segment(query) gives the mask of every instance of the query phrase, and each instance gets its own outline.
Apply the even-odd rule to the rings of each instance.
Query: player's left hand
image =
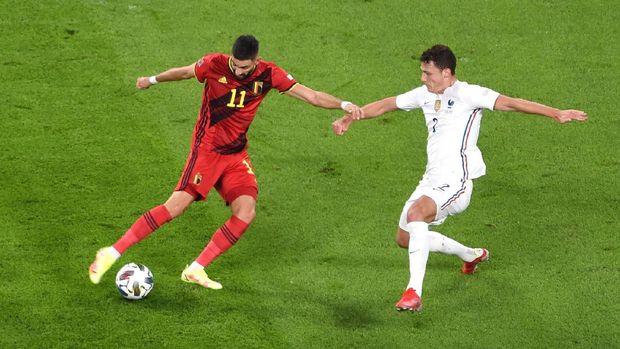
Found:
[[[355,120],[359,120],[363,118],[363,110],[358,106],[352,103],[350,103],[343,109],[348,113],[349,113],[351,117]]]
[[[138,77],[136,81],[136,88],[141,89],[148,89],[151,85],[151,83],[149,81],[149,77]]]
[[[557,122],[564,123],[575,120],[580,121],[584,121],[588,119],[588,115],[584,111],[576,110],[562,110],[559,115],[559,116],[555,118]]]
[[[337,120],[332,123],[332,128],[335,134],[340,136],[344,134],[348,129],[351,124],[354,120],[351,115],[346,115],[341,118]]]

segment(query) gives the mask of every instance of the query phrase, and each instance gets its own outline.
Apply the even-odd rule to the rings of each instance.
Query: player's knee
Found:
[[[395,240],[398,246],[402,248],[408,248],[409,239],[408,238],[404,238],[400,236],[397,236]]]
[[[181,195],[172,195],[164,204],[164,205],[170,214],[173,219],[183,214],[184,211],[190,206],[193,201],[193,197],[189,196]]]
[[[409,234],[399,229],[396,234],[395,239],[395,241],[398,246],[402,248],[408,248],[409,242]]]
[[[256,215],[255,207],[246,207],[238,209],[236,212],[233,213],[236,217],[249,224],[253,221]]]
[[[421,211],[420,209],[410,209],[407,213],[407,221],[410,222],[420,221],[424,221],[425,216]]]
[[[186,208],[180,205],[178,205],[166,203],[164,205],[170,214],[170,215],[173,219],[181,215],[182,215]]]
[[[243,221],[249,224],[253,221],[256,215],[256,202],[253,196],[246,195],[242,195],[235,199],[231,201],[231,206],[232,214]]]
[[[407,215],[407,222],[413,222],[417,221],[422,222],[432,222],[435,216],[435,211],[428,207],[420,205],[416,206],[413,206],[408,210]]]
[[[248,224],[249,224],[254,220],[255,216],[256,215],[254,210],[250,211],[247,211],[236,214],[237,217]]]

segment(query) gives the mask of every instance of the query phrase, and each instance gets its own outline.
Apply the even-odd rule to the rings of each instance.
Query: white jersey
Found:
[[[407,111],[418,108],[422,108],[428,129],[427,150],[427,165],[425,174],[429,176],[459,178],[464,181],[477,178],[484,175],[487,170],[477,143],[483,108],[492,110],[499,93],[490,89],[460,81],[456,81],[453,85],[447,88],[442,95],[429,92],[426,86],[421,86],[403,94],[397,96],[396,101],[397,108]]]

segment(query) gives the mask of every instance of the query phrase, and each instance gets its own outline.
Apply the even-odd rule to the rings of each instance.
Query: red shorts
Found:
[[[205,200],[212,187],[216,189],[224,200],[229,204],[241,195],[248,195],[256,199],[258,191],[256,178],[248,155],[246,150],[233,154],[222,154],[201,150],[198,152],[190,152],[183,172],[175,190],[178,191],[184,191],[196,197],[196,200]]]

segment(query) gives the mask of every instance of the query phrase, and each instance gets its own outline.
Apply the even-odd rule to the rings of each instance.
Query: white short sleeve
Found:
[[[464,98],[466,98],[471,105],[475,107],[488,109],[493,110],[496,101],[500,94],[497,92],[488,88],[475,85],[469,85],[465,92]]]
[[[421,86],[408,92],[401,94],[396,97],[396,106],[402,110],[409,111],[413,109],[420,108],[424,102],[422,97],[426,90],[426,86]]]

